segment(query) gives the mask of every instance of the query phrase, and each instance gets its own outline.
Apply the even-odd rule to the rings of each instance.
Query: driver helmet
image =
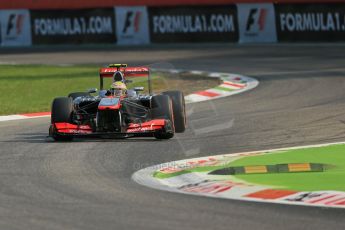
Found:
[[[122,72],[120,71],[116,71],[113,76],[113,82],[123,81],[122,82],[124,81],[124,76]]]
[[[115,81],[117,82],[113,82],[111,86],[111,93],[115,96],[124,96],[126,94],[127,88],[125,84],[121,81]]]

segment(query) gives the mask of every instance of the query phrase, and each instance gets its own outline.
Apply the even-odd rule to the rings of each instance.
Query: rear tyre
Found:
[[[164,95],[168,95],[170,97],[172,101],[173,111],[174,120],[175,132],[180,133],[184,132],[186,127],[186,121],[185,104],[184,95],[182,92],[178,91],[169,91],[161,93]]]
[[[75,93],[71,93],[67,96],[73,99],[71,100],[73,100],[78,97],[89,96],[90,96],[90,94],[85,92],[73,92]]]
[[[54,100],[52,104],[51,117],[51,122],[52,124],[59,122],[64,122],[68,123],[71,122],[71,117],[73,110],[73,102],[71,97],[62,97],[54,99]],[[59,141],[70,141],[74,138],[73,137],[60,135],[55,132],[54,127],[53,125],[50,128],[49,133],[53,138],[54,140]]]
[[[157,95],[152,98],[152,119],[164,119],[168,120],[164,131],[156,132],[154,135],[155,138],[160,139],[169,139],[173,137],[174,135],[174,124],[173,111],[172,102],[169,96],[165,95]]]

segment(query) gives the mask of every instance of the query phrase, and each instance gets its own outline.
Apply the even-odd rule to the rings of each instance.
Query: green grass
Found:
[[[0,114],[7,114],[31,112],[49,111],[53,98],[60,96],[67,96],[69,92],[78,91],[84,91],[89,88],[98,87],[99,83],[98,72],[98,66],[66,66],[62,67],[58,66],[32,65],[0,65],[0,95],[1,107]]]
[[[322,172],[298,173],[261,174],[245,175],[237,175],[236,177],[245,181],[258,184],[282,187],[288,189],[302,191],[332,190],[345,191],[345,145],[332,145],[332,146],[292,150],[280,153],[257,156],[246,157],[230,163],[230,166],[266,165],[272,164],[291,163],[320,163],[328,165],[326,171]]]
[[[90,88],[99,87],[99,73],[98,73],[100,66],[90,65],[66,66],[32,65],[0,65],[0,115],[24,113],[50,111],[51,102],[55,97],[66,96],[71,92],[84,91]],[[158,89],[164,87],[166,88],[167,82],[163,77],[158,78],[154,77],[152,84],[154,89]],[[135,82],[135,86],[147,86],[146,79],[143,83]],[[105,84],[105,87],[111,86],[109,82],[109,85]]]
[[[212,171],[218,169],[224,168],[224,165],[220,166],[204,166],[192,168],[193,169],[188,169],[176,172],[170,173],[163,173],[158,171],[154,172],[153,177],[155,177],[159,179],[165,179],[181,175],[196,172],[207,172]],[[228,166],[227,164],[226,166]]]
[[[289,150],[272,154],[245,157],[221,166],[215,166],[197,167],[173,173],[163,173],[156,171],[153,176],[160,179],[164,179],[194,172],[209,172],[218,169],[237,166],[262,165],[284,164],[291,163],[320,163],[326,165],[326,169],[324,172],[292,173],[262,174],[236,175],[237,178],[252,183],[271,186],[300,191],[307,191],[330,190],[345,191],[345,184],[344,180],[345,176],[345,145],[330,145],[332,146],[320,147],[316,147],[303,149]]]

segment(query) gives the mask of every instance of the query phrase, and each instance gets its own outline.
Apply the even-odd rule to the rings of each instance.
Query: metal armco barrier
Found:
[[[150,6],[158,1],[147,1],[148,6],[121,6],[100,8],[85,8],[73,9],[74,7],[68,9],[12,9],[0,10],[0,46],[22,46],[56,44],[112,44],[127,45],[156,43],[193,42],[219,42],[260,43],[267,42],[271,43],[278,42],[322,42],[345,41],[345,0],[337,0],[338,3],[320,3],[316,0],[311,3],[259,3],[253,0],[254,3],[220,4],[222,0],[216,0],[213,5],[194,5],[194,0],[185,0],[191,5],[167,6]],[[24,1],[31,4],[30,7],[41,1]],[[285,0],[277,2],[294,2],[299,0]],[[80,1],[71,0],[70,5]],[[67,3],[67,1],[59,1],[59,3]],[[115,1],[100,1],[100,3]],[[2,1],[0,7],[5,6]],[[58,5],[51,4],[51,8]],[[303,0],[302,2],[309,2],[309,0]],[[94,1],[85,1],[89,3]]]

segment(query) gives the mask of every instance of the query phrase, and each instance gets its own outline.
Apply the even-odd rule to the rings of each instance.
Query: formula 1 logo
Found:
[[[122,33],[128,35],[136,33],[138,33],[140,29],[140,22],[142,14],[142,12],[140,11],[127,11],[125,18],[124,24],[123,26]]]
[[[3,46],[27,46],[32,44],[31,36],[30,21],[30,14],[28,10],[0,10],[0,45]]]
[[[268,10],[264,8],[251,8],[249,12],[246,23],[246,34],[249,35],[256,35],[260,32],[265,30],[266,20],[268,12]]]
[[[7,40],[8,39],[15,39],[22,33],[25,16],[24,14],[10,14],[8,17],[5,34]]]
[[[115,7],[116,27],[117,43],[120,44],[132,45],[133,44],[148,44],[150,41],[149,37],[148,20],[148,15],[146,7],[140,6],[134,7]]]

